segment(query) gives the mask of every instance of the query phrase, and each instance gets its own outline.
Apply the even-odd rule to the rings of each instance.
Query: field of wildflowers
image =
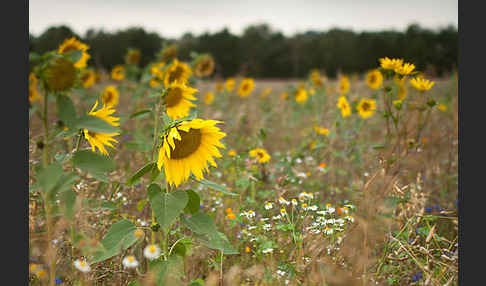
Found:
[[[184,62],[178,58],[176,45],[164,46],[155,61],[144,68],[139,67],[140,50],[127,50],[125,61],[107,73],[87,66],[89,46],[72,37],[56,49],[41,55],[30,53],[30,61],[34,66],[29,76],[29,275],[31,285],[413,285],[458,285],[458,229],[457,202],[458,156],[457,74],[432,79],[406,60],[384,57],[376,60],[376,68],[365,74],[341,74],[337,80],[328,79],[323,70],[310,70],[307,78],[290,81],[268,81],[242,77],[209,79],[216,63],[211,55],[192,53],[192,60]]]

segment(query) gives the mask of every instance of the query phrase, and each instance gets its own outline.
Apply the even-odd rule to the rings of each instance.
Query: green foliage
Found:
[[[91,174],[102,181],[107,181],[105,173],[113,171],[116,167],[115,162],[110,158],[88,150],[82,150],[74,153],[73,158],[73,165],[78,168],[82,170]]]
[[[148,199],[153,210],[157,221],[166,233],[168,229],[179,215],[184,209],[188,201],[188,196],[186,192],[182,191],[177,191],[169,193],[163,192],[160,187],[156,184],[150,184],[147,190],[148,194]]]
[[[141,168],[133,175],[129,178],[125,184],[127,186],[131,186],[138,182],[145,174],[152,171],[152,169],[157,168],[157,164],[152,162],[147,164]]]
[[[92,263],[95,263],[103,261],[119,254],[124,250],[128,248],[135,243],[138,239],[134,236],[134,232],[136,228],[134,224],[127,220],[121,220],[114,224],[113,224],[104,237],[101,241],[102,248],[95,252]]]

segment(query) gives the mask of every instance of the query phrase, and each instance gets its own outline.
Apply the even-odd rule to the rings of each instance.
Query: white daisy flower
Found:
[[[292,199],[291,202],[291,203],[293,206],[297,206],[298,204],[297,200],[296,199]]]
[[[272,209],[273,208],[273,204],[271,202],[267,202],[264,207],[266,210]]]
[[[306,177],[307,179],[307,177],[306,173],[302,172],[300,172],[296,174],[297,177],[305,179]]]
[[[286,272],[279,269],[275,272],[280,276],[283,276],[287,273]]]
[[[267,253],[272,253],[273,252],[273,248],[267,248],[263,250],[262,249],[262,253],[266,254]]]
[[[130,255],[128,256],[127,256],[122,260],[122,264],[127,268],[136,268],[139,264],[139,263],[134,256]]]
[[[325,234],[330,235],[333,233],[333,229],[331,228],[326,227],[323,231]]]
[[[74,266],[80,271],[85,273],[90,271],[91,269],[89,265],[86,261],[77,259],[77,260],[74,261]]]
[[[315,211],[319,208],[315,205],[313,205],[309,207],[310,210]]]
[[[248,226],[248,230],[252,230],[257,228],[257,226]]]
[[[294,161],[298,164],[301,164],[302,163],[302,159],[298,158]]]
[[[265,231],[271,230],[272,225],[270,224],[265,224],[264,223],[263,228]]]
[[[157,258],[161,255],[161,251],[159,246],[155,244],[150,244],[152,245],[148,245],[144,250],[144,256],[150,260],[156,259]]]
[[[323,211],[318,211],[315,213],[321,215],[325,216],[328,212],[325,210],[321,210]]]
[[[282,197],[280,197],[278,201],[279,201],[280,205],[281,204],[289,205],[290,203],[290,202],[286,200]]]
[[[263,222],[267,221],[270,219],[268,218],[261,218],[260,220]]]
[[[276,215],[278,216],[273,216],[272,218],[273,220],[277,220],[281,219],[281,215]]]
[[[326,207],[328,212],[332,214],[333,213],[335,212],[335,208],[330,204],[327,204]]]
[[[354,222],[354,217],[353,217],[349,215],[345,216],[345,219],[351,222]]]

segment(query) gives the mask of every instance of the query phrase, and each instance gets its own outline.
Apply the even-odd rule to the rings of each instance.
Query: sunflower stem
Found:
[[[44,97],[44,106],[43,117],[44,137],[43,156],[43,167],[47,167],[49,163],[48,152],[48,133],[49,135],[48,128],[48,101],[48,92],[46,89],[46,93]]]

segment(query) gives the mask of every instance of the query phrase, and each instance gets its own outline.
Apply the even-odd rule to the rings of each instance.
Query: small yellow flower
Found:
[[[403,76],[405,76],[411,74],[414,69],[415,69],[415,65],[410,63],[406,63],[398,67],[396,67],[394,71],[399,74]]]
[[[216,93],[220,93],[223,92],[224,88],[224,84],[222,82],[218,82],[217,84],[216,82],[215,89]]]
[[[383,58],[381,58],[379,59],[380,65],[383,69],[388,70],[394,70],[397,68],[401,67],[403,63],[403,59],[390,59],[387,57]]]
[[[310,88],[308,92],[309,92],[310,95],[315,95],[315,89],[314,88]]]
[[[447,106],[444,104],[439,104],[437,107],[438,109],[442,111],[446,111],[447,110]]]
[[[112,79],[119,81],[123,80],[125,76],[125,68],[121,65],[116,65],[112,70],[111,76],[112,74]]]
[[[214,98],[214,93],[210,92],[207,92],[205,95],[204,100],[205,104],[209,105],[213,102]]]
[[[414,88],[415,87],[417,90],[422,91],[426,91],[430,90],[435,83],[436,82],[430,81],[421,77],[417,77],[412,79],[411,78],[410,82]]]
[[[298,88],[296,92],[295,99],[296,102],[300,104],[301,104],[305,103],[308,97],[307,91],[303,88]]]
[[[198,77],[203,77],[211,75],[213,73],[215,64],[214,61],[213,57],[210,55],[206,55],[198,58],[194,66],[194,74]]]
[[[95,84],[96,80],[96,75],[94,71],[90,69],[86,69],[81,72],[80,77],[82,84],[82,85],[84,88],[88,88]]]
[[[164,86],[167,88],[173,83],[185,84],[188,80],[191,75],[192,75],[192,71],[190,67],[186,64],[182,62],[180,62],[176,59],[174,59],[174,60],[164,73],[163,78]]]
[[[245,246],[245,252],[248,253],[252,250],[247,246],[246,248]]]
[[[239,93],[240,97],[246,97],[250,94],[254,87],[254,80],[251,78],[244,78],[241,83],[238,90],[238,95]]]
[[[237,155],[237,152],[233,149],[232,149],[228,151],[228,155],[231,157],[233,157]]]
[[[339,86],[339,90],[341,95],[344,95],[349,92],[350,86],[350,82],[348,76],[342,76],[340,80]]]
[[[235,82],[234,78],[228,78],[225,83],[225,87],[228,92],[234,91],[233,90],[235,86]]]
[[[366,82],[369,87],[376,90],[377,89],[382,85],[383,80],[383,76],[379,70],[377,69],[375,69],[367,73],[366,78]]]
[[[345,96],[340,96],[337,104],[338,108],[340,108],[342,117],[346,117],[351,115],[351,109],[347,100]]]
[[[362,118],[367,118],[373,115],[376,108],[376,101],[372,99],[365,99],[363,98],[357,106],[357,110]]]
[[[271,157],[264,149],[260,148],[256,148],[252,150],[251,149],[249,153],[251,157],[257,158],[259,163],[265,163],[269,161]]]
[[[328,130],[330,129],[320,127],[318,126],[313,126],[314,130],[317,134],[324,135],[328,135],[330,131]]]

